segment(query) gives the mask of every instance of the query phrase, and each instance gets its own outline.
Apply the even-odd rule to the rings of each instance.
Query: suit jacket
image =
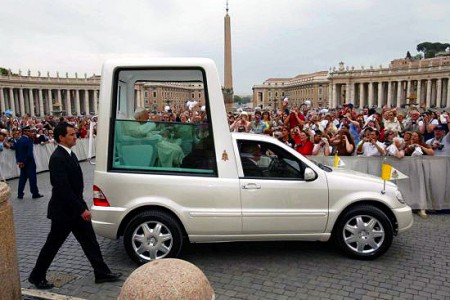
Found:
[[[241,160],[244,174],[245,177],[263,177],[263,174],[261,170],[258,166],[256,162],[249,158],[244,156],[241,156]]]
[[[54,220],[66,220],[80,217],[84,210],[88,208],[86,203],[83,199],[83,191],[84,187],[82,171],[78,163],[65,149],[60,146],[58,146],[50,157],[49,166],[50,176],[50,180],[52,187],[52,195],[48,207],[48,218]]]
[[[29,138],[28,137],[24,135],[20,137],[15,145],[15,148],[16,162],[20,162],[24,163],[25,167],[31,167],[36,166],[34,158],[33,150],[34,148],[33,141]]]

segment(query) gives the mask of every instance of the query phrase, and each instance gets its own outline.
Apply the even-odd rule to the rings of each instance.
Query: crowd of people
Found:
[[[450,155],[450,117],[448,113],[412,106],[407,109],[401,110],[385,106],[379,110],[373,108],[365,107],[361,110],[355,109],[353,104],[345,104],[339,109],[310,109],[306,106],[289,106],[289,99],[285,98],[280,109],[272,110],[256,109],[251,113],[244,111],[236,113],[228,113],[228,120],[231,132],[246,132],[269,135],[277,138],[303,155],[327,155],[351,156],[355,155],[370,156],[392,156],[400,159],[406,156],[435,155]]]
[[[393,156],[400,159],[406,156],[431,155],[450,155],[450,118],[449,113],[412,106],[407,109],[400,110],[386,106],[380,109],[366,107],[356,110],[352,104],[345,104],[341,107],[336,109],[317,109],[304,106],[289,105],[289,99],[285,98],[282,102],[282,107],[275,109],[263,109],[257,108],[249,112],[242,110],[228,113],[228,121],[231,132],[244,132],[269,135],[277,138],[303,155],[327,155],[351,156],[355,155],[370,156]],[[61,121],[74,125],[78,139],[88,137],[90,124],[93,116],[80,116],[62,117],[46,116],[42,118],[25,116],[19,117],[8,116],[3,113],[0,120],[0,152],[4,149],[14,149],[15,144],[21,135],[21,128],[26,126],[30,127],[32,133],[31,138],[34,144],[45,144],[54,142],[53,129]],[[173,110],[168,106],[161,112],[149,112],[147,120],[155,122],[183,122],[200,123],[208,121],[204,107],[193,108],[189,107]]]
[[[33,144],[42,145],[55,142],[53,131],[57,124],[62,122],[66,122],[74,126],[78,138],[87,138],[89,134],[90,123],[93,117],[91,116],[76,116],[64,117],[46,116],[42,118],[36,117],[30,117],[26,115],[21,117],[17,117],[3,113],[2,112],[0,120],[0,152],[4,149],[10,149],[15,150],[15,146],[23,133],[23,128],[27,128],[30,132],[30,138],[33,142]]]

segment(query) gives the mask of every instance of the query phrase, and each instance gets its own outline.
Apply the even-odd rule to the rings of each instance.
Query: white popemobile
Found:
[[[380,178],[351,171],[331,168],[311,161],[271,136],[229,132],[222,91],[215,65],[210,59],[190,58],[128,58],[107,61],[103,66],[100,98],[94,186],[93,225],[99,235],[114,239],[123,236],[124,245],[131,258],[139,264],[161,258],[178,256],[184,242],[198,243],[240,241],[284,241],[289,240],[326,241],[332,238],[345,253],[354,258],[372,259],[386,253],[395,235],[410,228],[413,223],[412,213],[395,184],[388,182],[383,193],[383,183]],[[158,113],[154,113],[150,121],[142,121],[142,115],[163,109],[167,105],[177,109],[187,101],[197,101],[199,105],[190,107],[186,115],[190,122],[162,122]]]

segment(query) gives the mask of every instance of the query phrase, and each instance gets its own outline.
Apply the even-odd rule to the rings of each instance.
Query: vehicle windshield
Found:
[[[175,69],[118,69],[116,77],[116,108],[114,122],[111,122],[113,137],[111,145],[111,169],[119,171],[159,173],[184,173],[201,176],[217,176],[215,153],[208,105],[209,101],[205,88],[206,82],[203,70],[199,68]]]
[[[328,166],[318,162],[312,159],[309,160],[314,163],[316,165],[321,169],[327,172],[331,172],[333,171],[331,167]]]

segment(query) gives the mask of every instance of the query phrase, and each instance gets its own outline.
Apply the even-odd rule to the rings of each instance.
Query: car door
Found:
[[[241,162],[240,179],[243,225],[243,234],[311,234],[324,232],[328,217],[328,190],[325,176],[319,173],[314,181],[305,181],[303,177],[307,165],[296,156],[278,145],[265,142],[245,140],[237,140],[237,146]]]

